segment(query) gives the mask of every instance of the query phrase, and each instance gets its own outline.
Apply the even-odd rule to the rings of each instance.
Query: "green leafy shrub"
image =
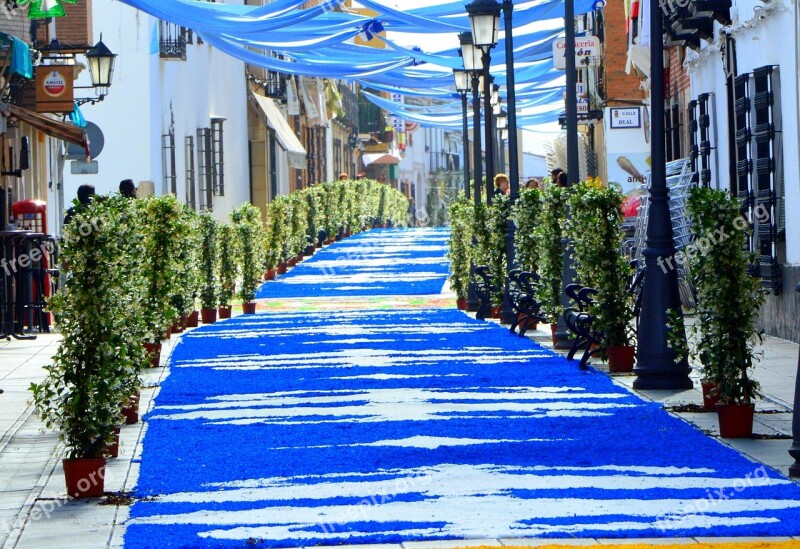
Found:
[[[449,211],[451,222],[451,231],[448,246],[448,257],[450,261],[450,286],[459,299],[466,299],[467,295],[470,273],[470,251],[472,244],[472,221],[474,216],[472,203],[461,194],[450,206]]]
[[[687,204],[692,220],[691,230],[696,239],[691,252],[688,247],[686,252],[697,293],[697,320],[692,329],[697,338],[695,355],[704,366],[703,380],[715,384],[720,403],[749,404],[759,395],[759,384],[750,376],[758,356],[754,346],[763,339],[763,333],[757,330],[755,324],[764,298],[759,280],[749,275],[748,270],[755,260],[754,255],[746,251],[749,224],[740,214],[741,202],[726,191],[699,187],[691,189]]]
[[[570,213],[568,236],[572,241],[574,263],[578,279],[582,284],[596,289],[595,305],[590,312],[595,318],[595,326],[605,334],[605,346],[626,346],[631,344],[632,329],[630,325],[633,315],[633,304],[627,288],[633,270],[621,251],[623,235],[620,226],[623,220],[621,207],[624,196],[620,190],[613,186],[603,186],[597,179],[575,186],[569,199]]]
[[[564,247],[562,242],[566,220],[566,211],[569,189],[553,186],[549,186],[543,194],[542,201],[541,220],[534,231],[534,237],[537,243],[539,284],[537,288],[537,298],[542,305],[543,312],[549,317],[551,323],[557,322],[558,316],[563,313],[563,307],[561,303]]]
[[[215,309],[219,303],[219,274],[218,251],[218,234],[219,224],[210,213],[204,213],[199,218],[199,231],[201,239],[200,260],[200,299],[202,307],[208,309]]]
[[[536,273],[538,265],[538,252],[535,231],[541,221],[542,203],[542,193],[537,189],[521,189],[518,200],[513,208],[512,217],[516,226],[515,237],[516,262],[521,269],[528,272]]]
[[[231,307],[233,298],[238,269],[237,259],[239,254],[237,234],[233,226],[228,224],[220,224],[218,228],[219,270],[219,305],[222,307]]]

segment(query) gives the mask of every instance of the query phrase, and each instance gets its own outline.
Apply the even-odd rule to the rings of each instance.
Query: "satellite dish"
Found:
[[[104,136],[102,131],[97,125],[92,122],[87,122],[85,128],[90,144],[90,150],[92,159],[96,159],[100,154],[104,147]],[[72,143],[68,144],[66,159],[71,160],[85,160],[86,156],[85,150],[79,145]]]

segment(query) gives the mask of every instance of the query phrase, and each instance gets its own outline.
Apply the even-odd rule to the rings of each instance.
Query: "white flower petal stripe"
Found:
[[[136,496],[144,498],[132,506],[125,539],[126,547],[286,547],[447,539],[514,537],[614,537],[785,536],[800,532],[800,488],[780,475],[749,460],[660,409],[617,387],[601,372],[583,372],[551,352],[494,324],[473,320],[453,309],[259,314],[205,327],[185,335],[172,356],[172,367],[149,417]]]

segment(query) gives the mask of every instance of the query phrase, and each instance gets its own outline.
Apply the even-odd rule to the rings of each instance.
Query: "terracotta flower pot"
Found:
[[[701,382],[702,391],[703,399],[703,406],[705,410],[710,411],[715,411],[717,402],[719,398],[715,390],[717,386],[715,383],[709,382]]]
[[[558,337],[557,339],[556,333],[558,329],[558,324],[550,324],[552,341],[554,346],[556,346],[558,342]]]
[[[264,276],[264,280],[267,281],[274,280],[276,273],[274,267],[273,269],[269,269],[265,271]]]
[[[256,302],[252,301],[253,302],[246,302],[242,304],[244,314],[255,314],[256,308]]]
[[[296,259],[296,263],[298,263],[302,262],[305,256],[303,252],[302,252],[298,254]]]
[[[527,316],[523,313],[518,313],[517,317],[518,323],[518,327],[522,330],[536,330],[539,322]]]
[[[68,495],[75,498],[100,497],[104,492],[104,481],[106,460],[103,458],[95,458],[91,459],[66,459],[62,460],[65,476],[66,486]]]
[[[493,319],[500,319],[501,317],[501,306],[492,306],[492,311],[491,309]]]
[[[352,234],[351,231],[346,231],[344,235],[345,237],[349,237],[353,235]]]
[[[126,425],[132,425],[138,423],[139,419],[138,411],[139,407],[139,398],[132,396],[129,400],[129,404],[121,409],[121,414],[124,416]]]
[[[631,346],[608,346],[606,350],[610,372],[618,373],[625,372],[632,372],[635,359],[635,347]]]
[[[181,319],[176,319],[170,328],[170,332],[175,334],[182,333],[184,330],[183,320]]]
[[[297,258],[295,257],[291,257],[288,261],[287,263],[289,267],[293,267],[295,266],[297,262]]]
[[[456,301],[457,309],[460,310],[465,311],[467,307],[467,300],[465,299],[457,299]]]
[[[753,424],[755,405],[753,404],[742,405],[736,404],[722,404],[716,403],[716,409],[718,416],[720,432],[720,436],[726,438],[748,438],[752,436],[753,432]]]
[[[231,318],[231,313],[232,309],[231,306],[220,306],[218,310],[218,318],[221,319],[227,319]]]
[[[198,327],[199,321],[199,311],[193,311],[193,312],[189,314],[187,318],[187,322],[186,326],[188,327],[192,327],[193,328]]]
[[[113,442],[107,443],[106,447],[106,451],[107,457],[112,458],[118,458],[119,448],[120,428],[118,425],[114,430]]]
[[[142,343],[145,349],[149,360],[149,366],[152,368],[157,368],[160,364],[160,360],[162,345],[161,343]]]
[[[202,324],[211,324],[216,322],[217,316],[217,308],[205,308],[201,309]]]
[[[282,262],[278,264],[276,273],[279,275],[285,274],[287,270],[287,266],[285,262]]]
[[[313,256],[314,253],[316,248],[315,247],[315,246],[310,245],[306,247],[304,252],[305,254],[305,256],[309,257]]]

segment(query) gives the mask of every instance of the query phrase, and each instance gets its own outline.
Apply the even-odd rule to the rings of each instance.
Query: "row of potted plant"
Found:
[[[263,268],[269,278],[284,273],[286,268],[305,255],[313,252],[313,244],[317,241],[320,231],[324,231],[327,241],[337,240],[348,234],[353,234],[374,226],[404,226],[407,222],[408,199],[402,193],[385,184],[366,179],[354,180],[341,180],[305,188],[289,195],[277,197],[270,202],[266,214],[266,222],[261,228],[258,237],[264,246],[260,256]]]
[[[31,386],[35,408],[47,427],[59,430],[68,452],[64,463],[69,495],[78,497],[102,495],[105,457],[113,452],[124,415],[126,423],[137,422],[141,368],[159,365],[161,342],[172,330],[181,331],[186,325],[197,325],[196,297],[200,298],[205,322],[215,321],[217,309],[229,313],[236,286],[245,306],[253,301],[262,273],[261,255],[263,250],[261,212],[249,203],[233,211],[230,224],[219,223],[209,214],[196,214],[171,195],[135,200],[117,196],[99,198],[80,209],[66,227],[60,251],[65,286],[48,302],[63,339],[44,380]]]
[[[764,298],[760,281],[750,273],[755,257],[746,249],[750,224],[741,214],[741,201],[726,191],[698,187],[691,190],[687,203],[693,236],[701,247],[679,259],[688,263],[697,298],[696,321],[687,331],[695,337],[692,347],[687,346],[682,311],[670,311],[670,343],[679,359],[692,358],[702,364],[702,378],[706,407],[718,410],[722,436],[751,436],[755,400],[760,386],[752,377],[752,369],[759,358],[756,347],[764,335],[756,328],[756,319]],[[598,180],[589,180],[570,189],[549,187],[543,192],[533,189],[522,191],[512,213],[516,229],[515,243],[518,266],[539,274],[538,298],[554,323],[561,311],[562,274],[565,243],[569,241],[578,281],[597,290],[595,307],[592,311],[598,331],[603,333],[610,360],[616,355],[615,348],[627,347],[627,365],[611,369],[630,369],[633,356],[631,321],[633,305],[628,286],[632,269],[621,251],[622,194],[618,188],[604,185]],[[473,248],[472,260],[487,262],[491,252],[491,233],[502,226],[502,208],[470,207],[462,198],[451,205],[452,233],[450,240],[451,284],[459,299],[466,299],[470,257],[462,251],[471,247],[472,233],[479,245]]]

